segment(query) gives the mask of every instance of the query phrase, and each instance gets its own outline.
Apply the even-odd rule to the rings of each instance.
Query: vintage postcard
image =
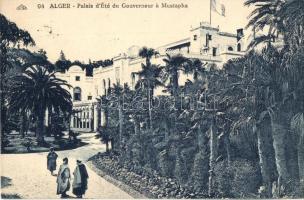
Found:
[[[133,198],[146,199],[201,199],[304,198],[304,0],[0,0],[0,75],[1,199],[81,199],[129,199]]]

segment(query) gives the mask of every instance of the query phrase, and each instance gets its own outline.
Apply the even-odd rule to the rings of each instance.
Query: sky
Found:
[[[68,0],[0,0],[0,13],[4,14],[9,20],[15,22],[19,27],[28,31],[34,39],[36,43],[34,50],[41,49],[45,50],[50,60],[54,62],[59,58],[59,54],[61,50],[65,53],[66,57],[71,60],[79,60],[85,62],[92,60],[110,59],[122,52],[126,52],[128,48],[134,45],[141,47],[144,46],[155,48],[174,41],[190,37],[190,28],[199,26],[200,22],[204,21],[209,22],[210,8],[209,0]],[[219,25],[220,31],[236,33],[236,29],[245,27],[250,10],[249,8],[243,6],[244,0],[217,0],[224,4],[226,8],[226,18],[212,12],[212,25],[215,26]],[[83,3],[95,5],[97,3],[114,4],[122,5],[122,3],[129,4],[153,4],[154,8],[147,9],[143,8],[77,8],[79,4],[83,5]],[[155,8],[156,3],[179,4],[187,4],[187,8]],[[57,3],[71,3],[71,9],[51,9],[50,5]],[[15,10],[21,3],[29,9],[25,10]],[[44,9],[38,9],[38,4],[44,4]]]

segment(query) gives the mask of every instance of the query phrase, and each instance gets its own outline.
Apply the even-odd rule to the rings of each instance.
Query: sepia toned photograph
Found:
[[[0,158],[1,180],[1,199],[223,199],[304,199],[304,0],[298,0],[0,0],[0,127],[1,151]]]

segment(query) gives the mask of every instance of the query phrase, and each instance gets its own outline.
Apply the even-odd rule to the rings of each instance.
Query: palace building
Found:
[[[83,131],[85,132],[96,131],[99,126],[104,123],[103,112],[97,108],[97,98],[106,94],[108,88],[114,83],[120,83],[122,86],[125,82],[133,89],[138,78],[133,73],[142,70],[141,63],[145,63],[145,60],[139,57],[138,54],[140,47],[132,46],[125,52],[113,57],[113,65],[106,67],[102,67],[94,69],[92,77],[86,76],[86,72],[79,66],[71,66],[67,72],[63,73],[56,73],[57,77],[67,81],[73,88],[69,89],[73,99],[73,109],[79,111],[71,120],[71,129],[77,131]],[[189,37],[160,47],[156,49],[160,54],[152,58],[151,63],[163,65],[163,58],[168,54],[172,55],[177,54],[181,54],[186,57],[191,58],[198,58],[204,63],[214,63],[220,68],[230,59],[242,56],[245,52],[241,29],[233,33],[221,32],[218,28],[212,27],[206,23],[201,23],[198,27],[192,28],[189,33]],[[181,84],[192,77],[185,75],[180,75],[179,79]],[[162,91],[156,91],[156,94],[160,94]]]

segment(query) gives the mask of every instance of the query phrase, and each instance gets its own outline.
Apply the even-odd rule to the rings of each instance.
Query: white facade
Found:
[[[73,97],[73,109],[80,111],[71,120],[71,128],[80,131],[96,131],[99,125],[103,124],[103,116],[101,110],[98,110],[96,103],[96,98],[106,94],[108,88],[119,82],[122,86],[125,82],[133,89],[137,80],[131,73],[141,71],[141,64],[146,61],[138,56],[139,47],[133,46],[128,49],[127,53],[123,53],[113,58],[113,65],[106,67],[100,67],[93,70],[93,77],[87,77],[84,70],[83,70],[78,66],[71,66],[66,73],[56,73],[57,77],[67,81],[72,86],[69,90]],[[244,55],[243,44],[242,40],[237,40],[236,34],[220,32],[218,28],[211,27],[207,24],[201,23],[199,27],[191,29],[189,37],[173,43],[162,46],[156,49],[161,54],[152,58],[151,61],[154,64],[158,64],[163,65],[163,58],[168,54],[181,54],[189,58],[198,58],[204,63],[214,63],[220,68],[230,59]],[[187,75],[181,75],[178,81],[182,84],[188,79]],[[156,91],[156,95],[160,93],[160,90]]]

